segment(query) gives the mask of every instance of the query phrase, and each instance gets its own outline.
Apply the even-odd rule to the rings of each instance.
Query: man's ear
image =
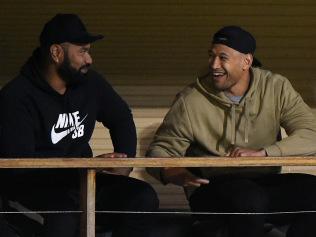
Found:
[[[244,70],[249,70],[250,66],[251,67],[253,59],[253,56],[250,54],[246,54],[244,57],[243,71]]]
[[[64,51],[62,47],[60,46],[62,45],[54,44],[50,46],[50,53],[52,61],[56,64],[61,64],[59,63],[63,62],[64,56]]]

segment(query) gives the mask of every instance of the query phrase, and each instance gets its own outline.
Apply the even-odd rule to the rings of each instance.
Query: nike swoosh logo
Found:
[[[68,128],[64,131],[56,133],[55,128],[56,124],[53,125],[51,132],[51,139],[53,144],[56,144],[65,137],[69,134],[77,128],[75,127],[79,127],[86,118],[88,116],[86,115],[79,123],[77,126],[73,126],[69,128]]]

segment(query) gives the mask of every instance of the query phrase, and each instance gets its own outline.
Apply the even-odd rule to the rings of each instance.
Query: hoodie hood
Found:
[[[36,48],[33,52],[32,55],[23,66],[21,69],[20,73],[35,86],[41,90],[42,90],[49,94],[57,96],[62,96],[50,86],[45,78],[43,71],[43,69],[38,65],[41,65],[41,55],[40,48]]]
[[[258,74],[256,76],[260,75],[259,71],[255,68],[251,68],[250,71],[250,82],[249,87],[246,93],[242,98],[239,103],[235,103],[230,100],[229,99],[225,94],[223,91],[218,91],[220,90],[215,89],[211,82],[211,78],[210,74],[207,75],[196,79],[196,89],[200,91],[201,93],[206,95],[206,96],[215,100],[222,105],[229,107],[233,104],[238,104],[236,105],[244,106],[245,102],[246,99],[250,100],[253,95],[255,91],[255,89],[258,83],[258,80],[254,80],[254,74]]]
[[[33,52],[31,57],[29,58],[20,71],[21,75],[28,79],[33,85],[47,93],[54,96],[61,97],[64,95],[60,94],[50,86],[45,77],[45,71],[43,63],[43,59],[41,55],[41,51],[40,48],[36,48]],[[75,82],[71,84],[67,84],[67,90],[77,87],[88,80],[85,80],[90,76],[92,70],[90,69],[85,75],[78,73],[72,76],[75,78]]]

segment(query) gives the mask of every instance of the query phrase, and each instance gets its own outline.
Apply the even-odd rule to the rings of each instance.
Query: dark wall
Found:
[[[255,34],[258,43],[257,57],[261,60],[265,67],[282,74],[288,77],[310,105],[316,105],[316,80],[314,72],[316,65],[316,2],[312,0],[299,1],[271,0],[242,0],[238,1],[228,0],[99,0],[73,0],[67,1],[57,0],[53,1],[41,0],[1,0],[0,5],[0,83],[4,83],[15,75],[22,64],[38,44],[38,36],[44,23],[55,14],[59,12],[71,12],[79,14],[86,23],[90,31],[105,34],[105,39],[93,45],[92,53],[94,57],[95,66],[102,72],[106,74],[109,81],[116,86],[129,85],[184,85],[193,81],[197,74],[207,66],[207,48],[209,44],[211,35],[222,25],[239,24]]]

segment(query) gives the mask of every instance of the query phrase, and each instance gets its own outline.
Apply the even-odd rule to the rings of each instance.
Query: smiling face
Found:
[[[214,86],[217,90],[229,92],[233,94],[232,92],[244,78],[249,78],[249,70],[252,60],[252,55],[248,54],[244,54],[237,51],[225,45],[221,44],[213,44],[209,52],[209,65],[212,82]]]

